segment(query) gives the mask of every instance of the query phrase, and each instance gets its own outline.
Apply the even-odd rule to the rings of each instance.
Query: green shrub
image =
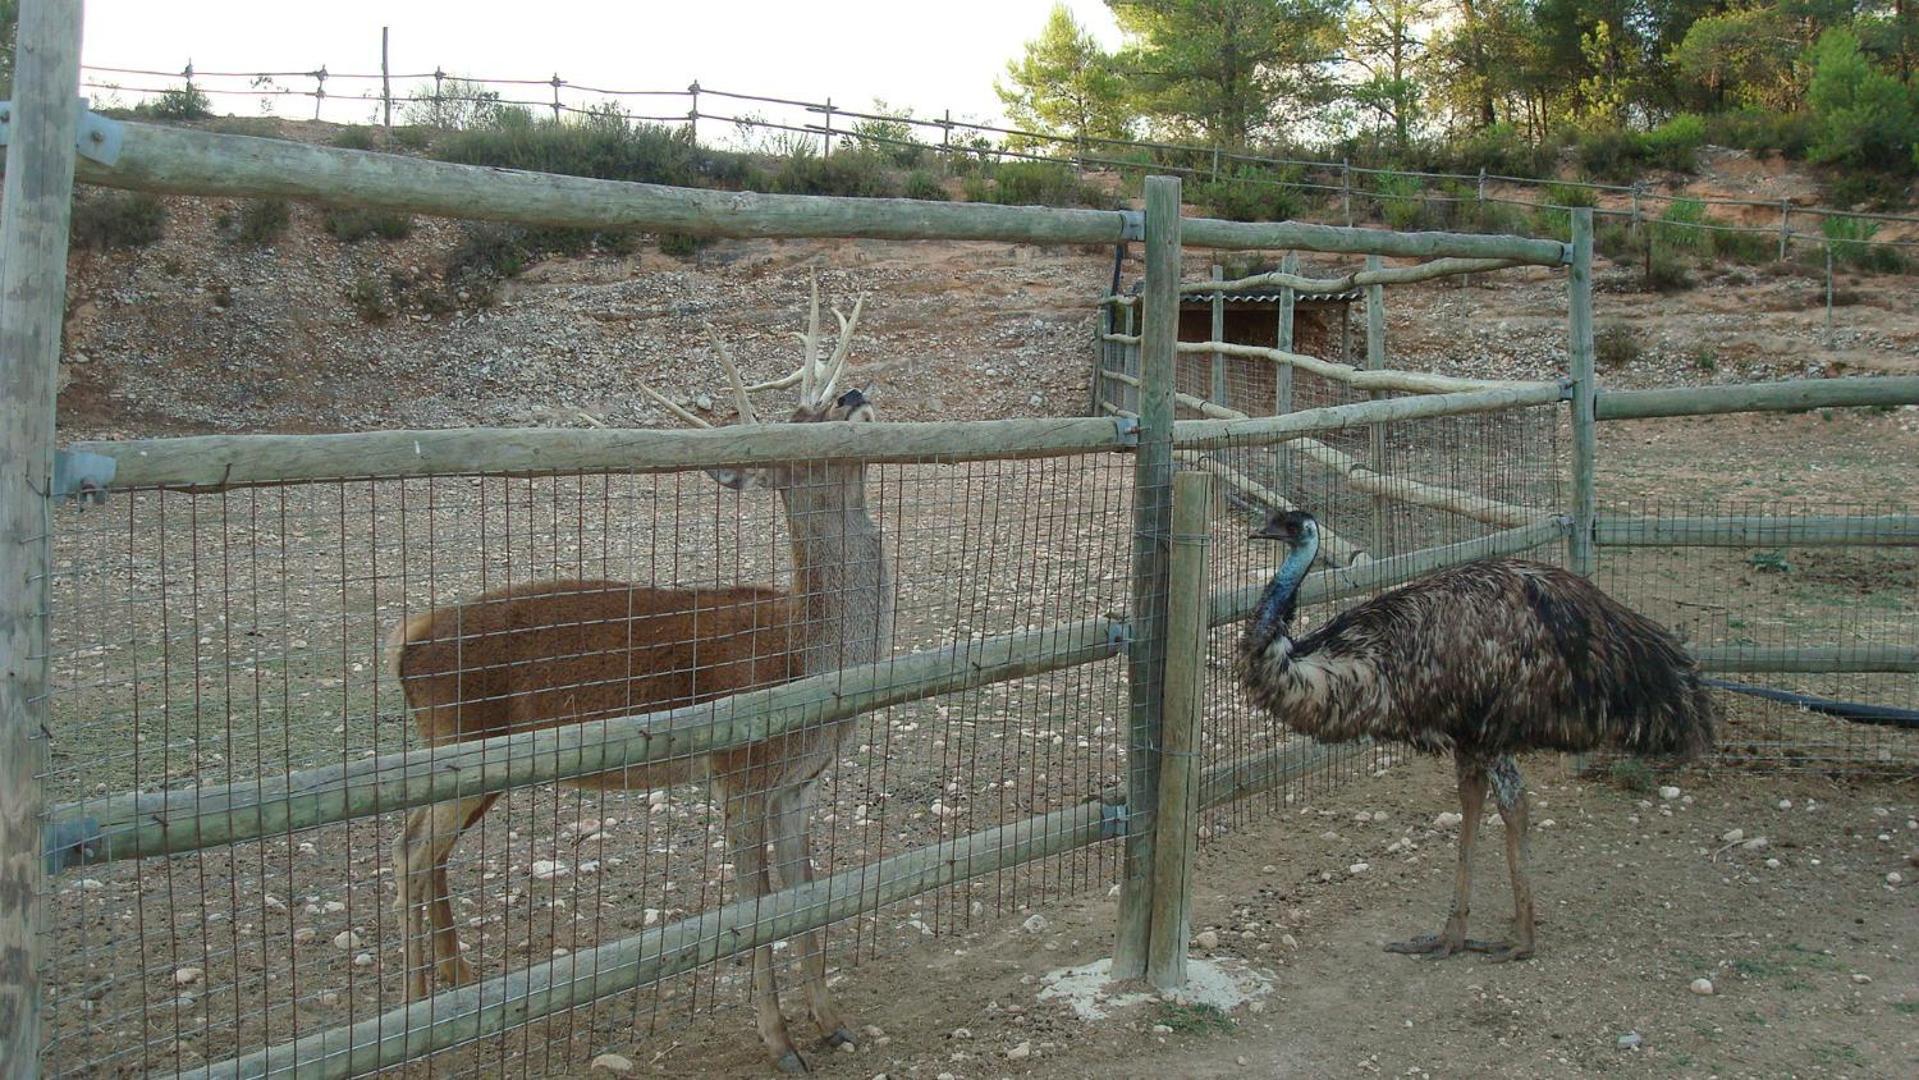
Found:
[[[1233,174],[1216,181],[1197,183],[1191,186],[1189,198],[1210,216],[1235,221],[1281,221],[1299,218],[1306,207],[1300,189],[1285,181],[1291,179],[1291,175],[1243,168]]]
[[[1919,140],[1919,110],[1910,91],[1893,75],[1880,69],[1862,51],[1859,40],[1849,29],[1827,29],[1806,56],[1814,72],[1807,90],[1807,101],[1814,118],[1815,139],[1809,153],[1814,160],[1858,167],[1905,170],[1913,166],[1913,147]]]
[[[348,126],[341,128],[334,133],[330,141],[333,147],[357,150],[374,150],[376,141],[374,128],[367,126]]]
[[[291,220],[290,204],[287,199],[278,197],[264,197],[244,200],[234,221],[234,234],[237,241],[255,246],[267,246],[275,242],[286,232]]]
[[[1682,291],[1692,285],[1690,274],[1684,261],[1672,250],[1659,244],[1654,240],[1648,247],[1643,265],[1642,286],[1646,289],[1658,292]]]
[[[76,192],[72,205],[70,240],[71,246],[99,251],[148,246],[164,236],[167,210],[159,196],[143,193],[89,192]]]
[[[1764,233],[1737,231],[1721,231],[1711,233],[1712,248],[1719,258],[1748,265],[1762,265],[1775,261],[1778,256],[1778,237]]]
[[[1652,227],[1655,247],[1669,251],[1679,251],[1708,256],[1712,253],[1713,237],[1711,230],[1702,227],[1706,222],[1706,207],[1702,200],[1695,198],[1679,198],[1672,201]]]
[[[1645,762],[1632,758],[1623,758],[1613,764],[1610,771],[1611,779],[1614,785],[1628,792],[1643,794],[1652,791],[1654,787],[1655,777],[1651,769]]]
[[[1597,252],[1616,262],[1638,257],[1642,250],[1642,242],[1627,225],[1614,222],[1605,222],[1595,229],[1594,246]]]
[[[433,130],[423,126],[403,126],[390,129],[390,139],[402,149],[417,152],[427,149],[432,142]]]
[[[1676,171],[1691,172],[1695,170],[1697,152],[1706,140],[1706,123],[1703,117],[1689,113],[1680,113],[1653,129],[1642,138],[1647,164]]]
[[[900,168],[914,168],[920,163],[928,149],[914,138],[916,128],[906,120],[910,113],[889,107],[884,100],[874,99],[873,113],[885,119],[863,119],[855,122],[851,136],[864,149]]]
[[[1897,248],[1872,242],[1878,230],[1878,223],[1864,218],[1836,216],[1827,216],[1822,220],[1821,230],[1830,245],[1835,262],[1867,270],[1900,273],[1905,267],[1905,260]]]
[[[207,95],[189,83],[182,88],[163,91],[156,99],[136,105],[133,112],[138,117],[177,121],[209,119],[212,115],[210,101]]]
[[[596,113],[582,121],[497,124],[457,131],[443,137],[431,147],[434,157],[453,162],[608,179],[698,187],[735,185],[747,174],[744,156],[699,147],[685,129],[643,123],[629,124],[619,117]]]
[[[389,240],[402,239],[411,234],[413,223],[410,215],[388,211],[350,207],[331,207],[323,213],[323,227],[343,243],[354,243],[372,237]]]
[[[1718,369],[1718,360],[1716,354],[1709,346],[1699,345],[1690,350],[1689,363],[1694,370],[1710,374]]]
[[[1608,323],[1599,327],[1594,335],[1595,363],[1600,369],[1612,369],[1625,366],[1641,356],[1643,349],[1634,330],[1627,323]]]
[[[1403,231],[1415,228],[1421,220],[1424,210],[1420,178],[1407,174],[1389,171],[1374,176],[1373,189],[1382,220],[1393,229]]]
[[[1895,210],[1903,208],[1907,201],[1908,178],[1890,171],[1864,168],[1845,168],[1837,171],[1826,184],[1827,200],[1830,205],[1851,208],[1862,206],[1877,209]]]
[[[1634,179],[1640,169],[1646,150],[1642,137],[1636,133],[1620,128],[1608,128],[1595,131],[1582,132],[1576,137],[1575,148],[1576,157],[1583,171],[1593,177],[1616,182],[1626,182]]]
[[[946,201],[949,197],[946,190],[937,177],[925,170],[915,170],[907,176],[903,193],[906,198],[927,201]]]
[[[788,157],[779,162],[771,176],[771,190],[778,193],[859,197],[897,197],[900,193],[898,182],[883,158],[864,150],[854,148],[839,150],[828,156],[805,154]]]
[[[1804,158],[1813,138],[1813,123],[1810,114],[1803,112],[1781,112],[1763,109],[1747,109],[1709,115],[1705,118],[1706,142],[1744,149],[1755,154],[1776,152],[1790,158]]]
[[[393,314],[393,306],[386,290],[378,280],[362,274],[345,291],[345,296],[349,304],[364,321],[371,323],[383,322]]]
[[[972,173],[962,177],[962,199],[967,202],[993,202],[993,189],[990,179],[981,173]]]
[[[1109,201],[1102,191],[1081,182],[1072,166],[1061,163],[1029,161],[1003,162],[994,168],[995,192],[994,201],[1009,205],[1039,205],[1059,207],[1089,206],[1102,207]]]
[[[684,258],[694,255],[709,242],[707,238],[691,234],[677,233],[662,233],[657,236],[657,245],[660,253],[677,258]]]
[[[1511,123],[1499,121],[1442,150],[1430,163],[1440,171],[1470,172],[1482,169],[1492,174],[1531,178],[1549,176],[1553,170],[1555,156],[1551,147],[1528,139]]]

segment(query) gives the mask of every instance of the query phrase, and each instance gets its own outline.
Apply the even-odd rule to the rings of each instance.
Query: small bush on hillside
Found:
[[[1680,291],[1691,287],[1692,281],[1685,262],[1671,249],[1654,242],[1647,249],[1643,266],[1642,287],[1650,291],[1661,292]]]
[[[374,149],[376,141],[374,129],[368,126],[347,126],[336,131],[330,141],[333,147],[365,151]]]
[[[1827,200],[1830,205],[1847,208],[1865,207],[1874,209],[1895,210],[1903,208],[1907,201],[1908,178],[1888,171],[1860,168],[1848,168],[1837,171],[1826,184]]]
[[[1616,262],[1637,258],[1641,253],[1642,244],[1640,240],[1627,225],[1608,221],[1595,229],[1594,246],[1598,253]]]
[[[1209,216],[1236,221],[1281,221],[1300,217],[1306,207],[1300,189],[1283,181],[1286,175],[1247,168],[1215,182],[1195,183],[1190,189],[1189,198]]]
[[[148,246],[164,236],[167,209],[158,195],[114,191],[82,194],[77,192],[73,200],[69,242],[72,246],[99,251]]]
[[[1814,72],[1807,90],[1807,103],[1813,115],[1815,138],[1809,154],[1816,161],[1868,168],[1903,170],[1913,167],[1914,144],[1919,141],[1919,104],[1896,76],[1879,68],[1861,49],[1860,41],[1849,29],[1827,29],[1807,55]]]
[[[906,198],[927,201],[947,201],[949,197],[944,187],[932,173],[924,170],[915,170],[907,176],[903,193]]]
[[[385,288],[379,281],[363,274],[345,289],[345,299],[362,320],[371,323],[385,322],[393,313],[393,306]]]
[[[1878,230],[1878,223],[1860,218],[1829,216],[1822,220],[1821,229],[1832,249],[1834,261],[1862,269],[1886,272],[1901,272],[1905,267],[1905,260],[1898,249],[1882,244],[1871,243]]]
[[[1103,208],[1111,205],[1112,199],[1099,188],[1082,182],[1068,164],[1040,161],[1016,161],[999,163],[984,174],[969,175],[962,180],[965,201],[995,203],[1005,205],[1039,205],[1061,207],[1081,206]]]
[[[393,142],[402,149],[416,152],[428,149],[433,137],[433,129],[417,126],[404,126],[391,129],[390,136]]]
[[[1712,249],[1719,258],[1742,264],[1757,266],[1775,261],[1778,256],[1778,240],[1776,236],[1754,232],[1721,231],[1712,233]]]
[[[1696,114],[1682,113],[1659,125],[1643,136],[1644,160],[1650,165],[1675,171],[1690,172],[1695,171],[1697,152],[1706,140],[1706,124],[1704,118]]]
[[[354,243],[372,237],[388,240],[402,239],[411,234],[413,223],[410,215],[390,211],[345,207],[334,207],[326,210],[323,216],[323,227],[343,243]]]
[[[1410,230],[1419,223],[1424,209],[1419,177],[1388,171],[1374,177],[1373,187],[1382,220],[1395,230]]]
[[[1655,246],[1661,249],[1709,256],[1712,249],[1712,231],[1702,227],[1706,222],[1706,207],[1702,200],[1694,198],[1680,198],[1672,201],[1656,222],[1651,225]]]
[[[1582,133],[1575,138],[1575,153],[1580,166],[1588,175],[1613,182],[1626,182],[1634,179],[1640,170],[1645,148],[1640,136],[1633,132],[1616,127]]]
[[[1532,178],[1550,175],[1555,165],[1555,154],[1553,146],[1532,142],[1510,122],[1498,122],[1448,146],[1442,145],[1430,158],[1429,164],[1436,171],[1472,172],[1482,169],[1491,174]]]
[[[245,199],[234,219],[234,238],[239,242],[262,247],[272,244],[286,232],[291,220],[291,209],[288,199],[277,197]]]
[[[1595,365],[1601,369],[1612,369],[1624,367],[1641,356],[1643,349],[1635,332],[1630,325],[1623,323],[1608,323],[1599,327],[1594,335]]]
[[[1655,777],[1651,769],[1645,762],[1630,757],[1615,762],[1611,767],[1610,773],[1612,781],[1617,787],[1632,793],[1646,793],[1652,791],[1654,787]]]
[[[828,156],[806,154],[789,157],[777,163],[770,177],[770,190],[777,193],[861,197],[897,197],[900,193],[898,181],[882,157],[856,148],[839,150]]]
[[[165,91],[153,100],[142,102],[135,106],[133,112],[137,117],[176,121],[209,119],[212,115],[210,98],[203,92],[190,84],[184,87]]]
[[[694,255],[709,242],[707,238],[690,234],[676,233],[662,233],[657,236],[657,247],[662,254],[678,258],[684,258]]]
[[[1755,154],[1778,153],[1789,158],[1803,158],[1813,139],[1812,117],[1806,112],[1785,113],[1764,109],[1748,109],[1710,115],[1704,118],[1706,142],[1743,149]]]
[[[736,185],[746,174],[746,161],[743,156],[699,147],[686,130],[645,123],[628,123],[621,117],[597,113],[584,121],[547,121],[487,126],[457,131],[443,137],[431,147],[434,157],[453,162],[608,179],[698,187]]]

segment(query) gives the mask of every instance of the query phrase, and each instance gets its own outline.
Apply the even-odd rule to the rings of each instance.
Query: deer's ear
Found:
[[[771,489],[773,485],[769,471],[762,469],[743,469],[728,467],[719,467],[704,470],[714,481],[727,488],[740,492]]]

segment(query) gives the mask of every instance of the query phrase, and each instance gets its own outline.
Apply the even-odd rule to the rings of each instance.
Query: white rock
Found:
[[[1349,873],[1356,875],[1367,873],[1371,868],[1369,863],[1363,862],[1357,862],[1348,867]]]
[[[317,936],[317,931],[310,927],[301,927],[294,930],[292,938],[295,944],[304,944],[312,942]]]
[[[1903,883],[1903,878],[1902,874],[1896,871],[1886,873],[1885,878],[1886,883],[1891,886],[1897,886]]]
[[[950,1035],[951,1038],[957,1040],[969,1040],[974,1037],[971,1029],[964,1027],[954,1028]]]
[[[1555,819],[1548,818],[1538,822],[1537,827],[1542,829],[1553,828],[1557,824]]]
[[[188,986],[200,981],[204,975],[203,969],[196,967],[182,967],[177,969],[174,974],[174,982],[179,986]]]
[[[660,909],[652,908],[645,908],[643,915],[643,926],[649,927],[658,924],[662,914]]]
[[[1871,976],[1863,973],[1852,973],[1851,978],[1852,982],[1856,984],[1863,985],[1870,984],[1873,980]]]
[[[1779,869],[1783,865],[1779,859],[1775,858],[1768,858],[1764,864],[1768,869]]]
[[[1293,935],[1284,933],[1281,937],[1281,943],[1289,948],[1298,948],[1299,943]]]
[[[1639,1049],[1643,1044],[1643,1038],[1638,1032],[1628,1032],[1617,1037],[1616,1044],[1619,1049]]]
[[[1787,798],[1783,798],[1778,801],[1777,808],[1783,811],[1792,809],[1793,803],[1791,799]]]
[[[1011,1060],[1022,1060],[1030,1056],[1032,1049],[1029,1041],[1023,1041],[1006,1051],[1006,1057]]]
[[[1689,988],[1692,993],[1702,996],[1711,996],[1715,992],[1713,983],[1709,979],[1701,977],[1692,981]]]
[[[1355,823],[1362,824],[1369,824],[1372,820],[1371,812],[1361,811],[1355,814],[1354,819]]]
[[[668,798],[668,791],[663,789],[650,792],[648,796],[648,804],[655,807],[665,804]]]
[[[335,900],[328,900],[321,907],[322,913],[327,914],[338,914],[346,911],[347,907],[345,903]]]
[[[543,860],[537,860],[532,863],[531,872],[533,877],[537,880],[546,881],[565,876],[570,873],[570,869],[555,861]]]
[[[84,878],[77,883],[77,887],[82,891],[98,891],[105,889],[105,884],[98,879]]]
[[[1167,1035],[1171,1034],[1173,1030],[1170,1026],[1163,1024],[1154,1024],[1151,1030],[1154,1035]]]
[[[1721,834],[1720,839],[1723,843],[1731,844],[1741,842],[1746,838],[1743,829],[1736,828],[1727,831]]]
[[[340,996],[338,992],[329,990],[321,993],[318,998],[319,1002],[322,1006],[331,1008],[337,1006],[340,1001]]]
[[[1195,946],[1203,950],[1211,951],[1217,948],[1219,943],[1219,936],[1217,932],[1212,930],[1206,930],[1195,935],[1193,942]]]
[[[1388,814],[1384,811],[1374,811],[1372,814],[1372,821],[1376,823],[1382,823],[1388,821]]]
[[[371,952],[361,952],[354,957],[352,962],[355,967],[366,968],[373,966],[375,962],[375,958]]]
[[[1028,932],[1037,934],[1045,931],[1049,924],[1047,919],[1043,915],[1035,914],[1023,922],[1022,927]]]
[[[1681,795],[1681,789],[1675,786],[1661,786],[1658,790],[1658,795],[1662,800],[1669,801],[1678,799]]]
[[[1433,822],[1435,828],[1455,828],[1463,822],[1463,815],[1453,812],[1442,812],[1436,816]]]
[[[335,936],[333,940],[334,947],[344,950],[360,949],[362,943],[362,938],[356,931],[346,930]]]
[[[606,1053],[595,1057],[590,1064],[590,1069],[599,1069],[618,1074],[623,1074],[633,1072],[635,1066],[633,1061],[621,1055]]]
[[[1766,837],[1761,836],[1746,840],[1742,845],[1742,849],[1750,851],[1765,851],[1769,846],[1769,841]]]

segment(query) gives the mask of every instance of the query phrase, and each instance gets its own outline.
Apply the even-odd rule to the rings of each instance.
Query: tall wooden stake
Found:
[[[1152,907],[1147,978],[1162,991],[1185,985],[1193,868],[1199,824],[1198,729],[1210,608],[1207,573],[1208,531],[1215,484],[1211,473],[1184,470],[1173,477],[1162,729],[1160,746],[1161,770],[1156,819]]]
[[[1296,293],[1292,287],[1283,285],[1280,289],[1276,331],[1276,347],[1283,351],[1294,351],[1295,337]],[[1274,415],[1285,415],[1293,411],[1294,388],[1293,383],[1294,370],[1292,364],[1276,364],[1275,369]],[[1285,492],[1291,484],[1290,466],[1292,461],[1290,448],[1285,446],[1274,447],[1276,491]],[[1299,265],[1297,253],[1289,251],[1282,260],[1281,271],[1287,274],[1297,274]]]
[[[1146,269],[1140,348],[1139,443],[1135,457],[1135,522],[1131,616],[1132,639],[1128,654],[1129,730],[1126,833],[1113,972],[1115,978],[1140,978],[1146,973],[1153,889],[1154,811],[1157,805],[1167,597],[1168,535],[1171,524],[1171,459],[1181,243],[1181,183],[1176,177],[1146,178],[1144,254]]]
[[[1384,285],[1371,285],[1366,288],[1366,307],[1367,327],[1365,368],[1379,371],[1387,366],[1385,331]],[[1389,553],[1389,518],[1392,508],[1392,502],[1383,494],[1376,494],[1373,499],[1373,526],[1369,553],[1375,558],[1385,558]],[[1369,452],[1371,469],[1383,476],[1388,473],[1386,427],[1382,422],[1369,425]],[[1383,258],[1375,254],[1366,257],[1366,268],[1374,272],[1383,268]],[[1377,400],[1383,395],[1377,390],[1368,396]]]
[[[1593,536],[1596,511],[1596,450],[1595,405],[1596,397],[1592,278],[1593,217],[1591,208],[1572,209],[1572,233],[1573,257],[1569,274],[1569,347],[1574,394],[1571,405],[1574,529],[1568,542],[1571,567],[1579,574],[1590,576],[1594,568]]]
[[[1223,281],[1224,275],[1223,267],[1215,262],[1211,269],[1211,280],[1216,284],[1212,295],[1210,332],[1212,341],[1224,341],[1225,323],[1225,298],[1217,283]],[[1210,398],[1219,405],[1233,407],[1233,403],[1228,400],[1229,390],[1227,381],[1226,358],[1221,352],[1213,352],[1211,359],[1210,382]]]
[[[389,46],[390,28],[382,26],[381,63],[382,98],[384,111],[384,126],[390,130],[392,126],[392,97],[390,85]]]
[[[0,200],[0,659],[0,1018],[0,1077],[38,1076],[42,897],[45,882],[41,839],[42,787],[49,719],[48,601],[50,506],[58,362],[64,309],[67,253],[75,148],[82,5],[77,0],[25,0],[20,7],[3,196]]]

